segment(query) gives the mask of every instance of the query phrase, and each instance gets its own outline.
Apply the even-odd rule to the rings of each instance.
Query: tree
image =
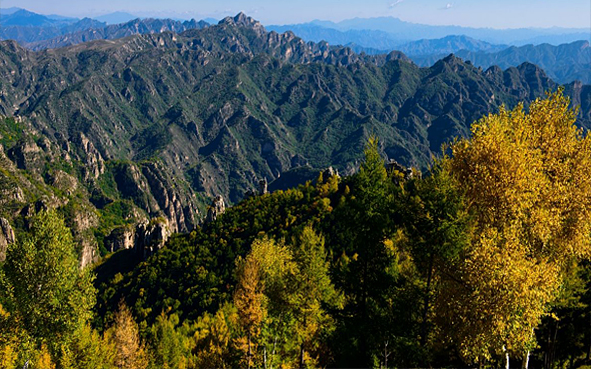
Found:
[[[200,317],[197,323],[197,328],[194,335],[195,344],[196,364],[196,368],[231,368],[236,366],[236,354],[233,349],[232,340],[235,336],[238,325],[238,319],[237,309],[230,303],[226,303],[213,315],[207,313]]]
[[[118,311],[115,316],[115,323],[109,332],[116,347],[115,365],[120,369],[145,369],[148,365],[148,359],[144,344],[140,340],[138,327],[132,316],[130,309],[123,303],[121,303]]]
[[[471,246],[463,263],[459,263],[454,280],[448,280],[445,302],[441,304],[442,314],[449,322],[448,330],[466,358],[473,361],[502,354],[520,357],[527,361],[534,338],[534,331],[557,293],[565,266],[580,258],[589,256],[591,251],[591,139],[575,126],[575,112],[569,109],[569,100],[559,91],[543,99],[534,100],[526,114],[521,104],[510,112],[502,108],[498,114],[491,114],[473,125],[471,138],[459,140],[451,146],[453,156],[444,163],[456,177],[460,186],[464,189],[477,222]]]
[[[294,239],[294,252],[299,272],[296,276],[296,289],[290,298],[296,322],[295,329],[297,340],[300,348],[299,367],[318,367],[318,357],[313,355],[314,351],[318,349],[321,343],[321,334],[331,332],[335,327],[335,322],[331,315],[326,311],[326,307],[340,308],[342,304],[342,295],[337,292],[330,279],[328,262],[324,246],[324,238],[318,235],[311,227],[307,226],[302,231],[300,235]]]
[[[152,359],[152,365],[156,368],[170,369],[173,368],[186,368],[189,361],[190,351],[189,339],[179,328],[179,317],[175,314],[168,316],[163,313],[156,319],[155,323],[150,329],[150,335]],[[216,364],[215,367],[221,367]]]
[[[391,297],[397,279],[396,256],[386,242],[395,234],[400,223],[395,195],[400,189],[388,174],[379,152],[377,139],[370,138],[365,149],[365,160],[361,165],[359,172],[349,180],[350,193],[333,212],[331,225],[332,243],[338,247],[335,251],[342,252],[341,267],[334,282],[347,296],[342,315],[345,322],[339,329],[338,333],[346,343],[342,345],[342,357],[347,365],[362,366],[373,365],[374,358],[379,352],[390,325],[386,323],[391,317]]]
[[[54,211],[42,211],[31,219],[29,233],[8,248],[7,257],[4,267],[5,276],[3,289],[14,319],[39,343],[45,342],[53,355],[60,353],[60,346],[69,343],[74,332],[85,324],[90,318],[96,292],[92,284],[93,276],[90,269],[79,269],[71,232],[65,225],[63,219]]]
[[[5,368],[12,368],[17,366],[19,342],[17,328],[10,319],[10,313],[4,310],[4,309],[0,303],[0,367]]]
[[[99,332],[91,328],[87,323],[75,333],[72,341],[68,348],[64,349],[61,356],[61,368],[65,369],[69,368],[84,369],[115,369],[115,358],[117,349],[113,340],[106,334],[101,335]],[[64,362],[69,361],[69,365]]]
[[[432,302],[436,299],[438,282],[447,272],[448,267],[455,264],[469,245],[472,225],[472,219],[468,211],[464,193],[450,171],[442,166],[440,162],[435,162],[428,177],[424,179],[413,179],[405,184],[403,196],[407,198],[404,214],[404,224],[407,237],[405,241],[418,268],[424,279],[423,307],[421,317],[420,342],[421,346],[425,346],[428,340]]]
[[[238,267],[238,281],[236,291],[234,295],[234,304],[238,311],[239,323],[246,333],[246,342],[239,340],[240,349],[246,354],[246,366],[250,369],[254,363],[254,350],[255,352],[254,342],[260,333],[261,324],[266,315],[266,310],[264,304],[263,283],[261,277],[261,267],[258,260],[251,252],[246,258]]]

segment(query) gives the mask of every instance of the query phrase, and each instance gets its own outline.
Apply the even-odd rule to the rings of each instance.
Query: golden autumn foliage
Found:
[[[230,368],[232,361],[232,339],[233,331],[238,325],[238,316],[236,308],[231,304],[227,303],[213,315],[207,314],[200,318],[197,324],[197,329],[194,335],[194,339],[196,343],[196,368]]]
[[[39,354],[36,361],[33,365],[36,369],[55,369],[55,363],[53,363],[51,356],[47,347],[44,343],[41,347]]]
[[[254,364],[256,348],[256,340],[260,332],[262,322],[266,314],[266,310],[264,304],[263,283],[261,277],[261,267],[255,255],[249,254],[242,264],[238,266],[238,283],[234,297],[234,304],[238,310],[239,323],[247,336],[241,337],[236,342],[238,349],[244,353],[243,357],[244,359],[243,364],[250,368]]]
[[[130,310],[125,304],[121,304],[115,318],[115,324],[112,329],[112,338],[115,343],[116,349],[115,363],[118,368],[123,369],[145,369],[148,365],[148,361],[146,351],[144,346],[140,340],[138,327],[134,320]]]
[[[10,319],[10,313],[5,310],[0,303],[0,368],[8,368],[15,367],[18,359],[18,342],[14,331],[14,327]]]
[[[476,215],[477,229],[464,261],[458,264],[455,276],[446,282],[444,297],[438,304],[441,321],[448,338],[457,344],[462,355],[470,361],[489,359],[506,351],[513,356],[524,357],[533,346],[534,332],[561,285],[561,271],[571,260],[589,256],[591,252],[591,142],[575,124],[575,112],[569,109],[569,101],[559,91],[532,103],[527,113],[521,105],[510,111],[503,109],[497,114],[491,114],[473,125],[471,138],[458,141],[451,146],[453,156],[444,160],[444,165],[455,175],[467,194],[472,212]]]
[[[452,146],[453,157],[448,163],[467,193],[483,227],[491,226],[499,229],[518,227],[521,244],[538,257],[547,257],[556,262],[562,263],[572,256],[587,257],[591,255],[591,244],[589,237],[591,230],[591,139],[575,126],[576,115],[569,107],[569,101],[559,91],[542,100],[535,100],[526,114],[521,105],[510,111],[502,110],[497,114],[492,114],[475,123],[472,129],[473,138],[459,141]]]

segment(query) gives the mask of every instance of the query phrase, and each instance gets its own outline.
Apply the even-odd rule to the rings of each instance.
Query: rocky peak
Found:
[[[252,29],[258,33],[256,34],[261,34],[266,33],[266,31],[262,24],[254,19],[248,16],[242,12],[240,12],[234,17],[227,17],[223,19],[219,22],[219,25],[227,25],[247,28]]]
[[[466,65],[462,59],[457,57],[453,53],[435,63],[431,68],[432,74],[447,73],[456,73],[464,69],[465,69]]]

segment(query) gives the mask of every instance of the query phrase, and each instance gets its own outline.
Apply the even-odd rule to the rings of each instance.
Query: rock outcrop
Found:
[[[4,218],[0,218],[0,262],[3,262],[6,258],[6,253],[8,245],[15,242],[15,235],[13,230],[8,221]]]
[[[336,170],[331,166],[327,167],[322,173],[322,176],[324,180],[325,180],[333,176],[339,176],[339,174],[338,170]]]
[[[113,252],[123,249],[131,249],[135,247],[135,227],[128,226],[124,226],[113,229],[109,235],[104,239],[104,244],[108,251]]]
[[[266,177],[258,182],[259,187],[258,188],[259,192],[258,193],[259,195],[263,195],[267,193],[268,193],[268,185]]]
[[[390,159],[386,166],[388,172],[395,172],[393,171],[400,173],[403,177],[404,181],[412,178],[413,176],[413,172],[412,168],[408,167],[408,168],[403,166],[393,159]]]
[[[164,246],[172,232],[167,220],[163,218],[156,218],[149,221],[145,221],[141,222],[135,226],[126,226],[115,228],[105,239],[105,246],[111,253],[123,249],[134,249],[139,258],[146,259]]]
[[[214,199],[212,203],[208,209],[207,215],[204,222],[204,226],[216,220],[220,215],[224,213],[226,208],[225,203],[222,196],[218,195]]]
[[[171,233],[166,220],[161,218],[158,218],[146,223],[141,223],[136,227],[135,234],[135,248],[137,253],[141,258],[145,259],[163,247]]]
[[[100,175],[104,173],[105,169],[104,159],[100,153],[95,147],[93,143],[82,133],[80,133],[75,141],[77,145],[82,151],[82,160],[85,164],[82,168],[82,175],[85,181],[91,180],[92,179],[96,180]]]

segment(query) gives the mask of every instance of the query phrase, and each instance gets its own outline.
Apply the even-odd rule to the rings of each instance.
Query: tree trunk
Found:
[[[300,369],[303,369],[305,364],[304,355],[304,347],[303,342],[300,347]]]
[[[432,279],[433,270],[434,262],[434,256],[432,253],[430,256],[427,278],[427,283],[424,300],[423,312],[422,316],[421,333],[420,344],[423,348],[426,344],[427,340],[427,319],[429,310],[430,298],[430,294]]]
[[[510,369],[509,353],[506,349],[506,347],[504,344],[502,348],[505,353],[506,359],[506,369]]]
[[[252,356],[251,341],[251,334],[249,331],[248,336],[248,359],[247,368],[250,369],[251,369]]]

